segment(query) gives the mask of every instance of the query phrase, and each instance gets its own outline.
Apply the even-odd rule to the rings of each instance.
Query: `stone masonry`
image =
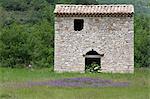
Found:
[[[102,72],[123,73],[133,73],[134,71],[134,20],[133,16],[80,16],[56,16],[55,19],[55,53],[54,66],[54,70],[58,72],[84,72],[85,70],[85,59],[84,55],[93,49],[95,51],[100,54],[104,54],[104,55],[101,59],[101,70]],[[83,19],[84,21],[84,25],[82,30],[80,31],[75,31],[74,28],[74,20],[77,19]]]

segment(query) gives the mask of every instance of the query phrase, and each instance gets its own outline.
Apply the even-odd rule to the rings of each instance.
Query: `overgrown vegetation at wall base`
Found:
[[[54,52],[54,16],[53,11],[56,3],[75,4],[116,4],[120,3],[133,4],[135,7],[135,62],[135,66],[138,67],[150,67],[150,14],[149,16],[150,8],[150,2],[147,0],[135,0],[133,3],[133,0],[79,0],[0,0],[0,55],[0,64],[1,66],[10,67],[25,67],[29,65],[31,65],[34,67],[49,67],[53,66]]]
[[[86,72],[89,73],[87,72],[92,73],[96,73],[100,72],[100,68],[101,68],[98,64],[94,63],[90,64],[92,65],[87,65],[85,68],[85,72]]]

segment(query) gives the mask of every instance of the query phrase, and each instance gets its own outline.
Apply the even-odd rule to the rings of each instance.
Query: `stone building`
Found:
[[[134,9],[133,5],[63,5],[59,4],[61,5],[56,5],[55,12],[54,10],[55,18],[55,49],[54,70],[58,72],[84,72],[85,70],[85,66],[90,64],[93,62],[95,62],[101,66],[100,71],[101,69],[101,72],[124,73],[133,73],[134,71],[134,14]]]

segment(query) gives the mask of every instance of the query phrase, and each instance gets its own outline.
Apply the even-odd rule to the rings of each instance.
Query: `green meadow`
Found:
[[[149,92],[150,94],[150,79],[149,77],[150,69],[146,68],[136,69],[134,74],[122,74],[102,73],[58,73],[52,72],[52,70],[48,68],[29,70],[31,69],[18,69],[4,68],[0,68],[0,99],[149,99],[150,97]],[[11,86],[11,84],[20,83],[31,82],[38,82],[51,80],[55,80],[65,78],[74,78],[76,77],[86,77],[99,78],[111,80],[116,81],[121,81],[130,82],[129,86],[121,87],[97,87],[93,88],[87,87],[83,88],[79,87],[55,87],[43,85],[41,86],[23,87],[25,88],[20,87]]]

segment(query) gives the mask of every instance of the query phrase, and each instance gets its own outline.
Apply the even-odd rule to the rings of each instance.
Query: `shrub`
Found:
[[[100,65],[99,65],[95,63],[90,64],[92,65],[87,65],[85,69],[86,73],[87,72],[95,73],[100,71]]]

